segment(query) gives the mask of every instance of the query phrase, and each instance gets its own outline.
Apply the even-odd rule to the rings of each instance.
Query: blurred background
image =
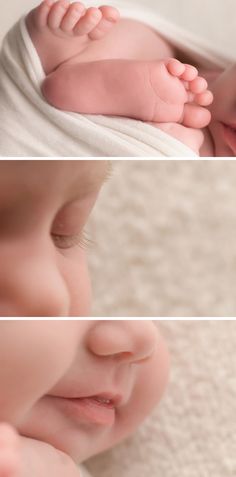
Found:
[[[155,4],[155,10],[163,16],[177,25],[201,37],[203,41],[205,40],[211,44],[223,54],[227,51],[231,52],[235,57],[235,40],[236,18],[236,0],[159,0],[121,0],[125,5],[130,4],[134,9],[139,5],[153,8]],[[6,32],[17,19],[39,3],[39,0],[8,0],[7,2],[0,0],[1,6],[0,31],[0,42]],[[107,4],[116,5],[116,0],[109,0],[106,2],[95,0],[84,1],[85,5]]]
[[[90,264],[94,294],[93,303],[93,316],[129,317],[136,316],[164,317],[185,316],[236,316],[236,162],[228,160],[209,161],[205,160],[113,160],[113,175],[104,186],[97,204],[92,214],[89,226],[89,233],[95,242],[89,251]]]

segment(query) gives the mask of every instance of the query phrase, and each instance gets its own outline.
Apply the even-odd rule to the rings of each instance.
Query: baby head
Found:
[[[225,70],[216,80],[211,87],[211,89],[214,95],[214,101],[211,107],[212,117],[212,121],[209,127],[210,129],[214,144],[215,156],[228,157],[232,157],[236,156],[236,63],[234,65]]]
[[[155,323],[149,320],[72,320],[16,321],[0,321],[0,421],[8,422],[15,426],[21,435],[47,443],[71,456],[78,463],[114,445],[134,431],[160,400],[167,382],[169,363],[167,349]]]
[[[102,185],[109,171],[109,161],[97,160],[2,160],[0,164],[0,269],[0,316],[88,316],[90,309],[90,289],[83,235],[84,228]]]

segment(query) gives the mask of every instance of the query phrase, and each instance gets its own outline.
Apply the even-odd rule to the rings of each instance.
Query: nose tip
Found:
[[[115,320],[113,321],[107,321],[97,322],[90,332],[88,342],[88,346],[91,352],[101,357],[109,357],[114,356],[120,360],[128,361],[133,363],[137,363],[146,360],[151,357],[156,347],[157,341],[157,329],[153,323],[149,320],[131,320],[121,321]]]

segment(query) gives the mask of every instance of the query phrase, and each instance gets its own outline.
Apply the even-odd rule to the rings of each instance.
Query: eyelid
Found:
[[[86,250],[91,247],[94,243],[85,231],[83,231],[79,233],[74,235],[64,235],[56,234],[52,233],[51,235],[55,244],[57,248],[62,249],[69,249],[78,246],[84,250]]]

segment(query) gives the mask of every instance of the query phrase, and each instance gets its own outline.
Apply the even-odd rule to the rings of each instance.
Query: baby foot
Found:
[[[102,38],[119,19],[119,14],[118,10],[110,6],[103,6],[98,8],[92,7],[86,9],[82,3],[77,1],[71,4],[69,0],[61,0],[54,2],[54,0],[44,0],[34,11],[34,20],[35,26],[39,29],[48,29],[55,35],[61,38],[88,35],[89,38],[95,40]]]
[[[153,122],[176,122],[185,126],[193,128],[201,128],[205,127],[209,124],[211,116],[209,111],[203,106],[207,106],[211,104],[213,100],[213,95],[207,88],[207,81],[198,75],[198,70],[193,66],[184,64],[175,59],[169,59],[166,61],[159,62],[156,64],[151,63],[150,74],[150,81],[153,89],[157,96],[155,108],[153,115]]]
[[[99,8],[90,7],[87,10],[81,2],[77,2],[71,3],[67,0],[61,0],[54,2],[54,0],[44,0],[41,4],[30,12],[26,18],[26,24],[29,34],[41,61],[45,73],[48,74],[55,70],[59,65],[80,55],[89,45],[91,41],[100,39],[106,35],[119,18],[119,13],[115,8],[108,6],[103,6]]]
[[[14,428],[10,425],[6,423],[1,423],[0,426],[0,477],[18,477],[20,474],[21,461],[20,463],[19,437],[17,433]]]

